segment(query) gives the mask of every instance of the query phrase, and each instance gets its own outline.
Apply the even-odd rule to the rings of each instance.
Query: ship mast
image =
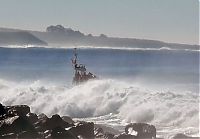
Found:
[[[87,81],[87,80],[97,78],[95,75],[90,72],[88,74],[85,66],[86,65],[80,64],[78,63],[78,59],[77,48],[74,48],[74,57],[70,60],[72,61],[72,65],[75,71],[74,74],[73,83],[75,84],[79,84],[79,83]]]

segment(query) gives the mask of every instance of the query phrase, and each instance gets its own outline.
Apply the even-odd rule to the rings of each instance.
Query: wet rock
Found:
[[[99,138],[104,136],[104,132],[102,128],[94,128],[94,136],[98,138]]]
[[[29,113],[26,115],[28,119],[30,122],[30,123],[34,124],[35,123],[39,120],[36,114],[34,113]]]
[[[3,106],[0,102],[0,120],[4,119],[6,116],[7,112],[5,108],[5,106]]]
[[[71,117],[67,116],[63,116],[62,119],[66,122],[70,124],[74,124],[75,123],[72,119]]]
[[[185,135],[185,134],[179,133],[180,134],[176,134],[173,138],[172,136],[172,139],[200,139],[197,137],[190,137]]]
[[[109,126],[100,124],[94,124],[95,129],[100,128],[102,128],[105,134],[106,133],[110,133],[114,135],[120,134],[121,133],[117,130]]]
[[[53,115],[51,118],[47,119],[45,124],[46,124],[47,129],[52,129],[58,127],[66,128],[71,126],[70,125],[70,124],[64,121],[60,116],[56,114],[57,115]]]
[[[18,136],[17,135],[18,139],[20,138],[29,139],[39,138],[39,134],[35,131],[23,131],[17,134],[19,135]]]
[[[5,106],[3,106],[0,102],[0,116],[4,116],[2,115],[6,114]]]
[[[38,120],[45,120],[49,118],[43,113],[42,113],[38,115]]]
[[[48,119],[48,118],[45,114],[41,113],[43,114],[39,114],[38,117],[38,121],[34,123],[35,129],[40,132],[43,132],[47,130],[46,127],[46,125],[45,124]]]
[[[12,115],[25,116],[29,113],[30,113],[30,107],[26,105],[16,105],[14,106],[7,106],[6,109],[8,112],[8,114]]]
[[[69,131],[75,135],[76,136],[82,136],[84,138],[94,138],[94,123],[92,122],[80,122],[78,123],[74,126],[68,129],[68,131]]]
[[[13,116],[15,117],[10,117],[0,121],[0,135],[2,135],[10,133],[14,133],[16,134],[22,132],[22,131],[26,131],[35,132],[35,130],[32,124],[30,124],[28,120],[24,117],[20,116]]]
[[[110,133],[105,133],[103,137],[105,138],[103,139],[113,139],[114,137],[114,135]]]
[[[44,131],[52,129],[58,127],[66,128],[71,126],[71,125],[63,120],[60,116],[56,114],[57,115],[54,115],[50,118],[49,118],[44,115],[43,115],[39,117],[38,115],[38,120],[39,118],[38,122],[35,123],[35,126],[38,131]]]
[[[9,139],[8,138],[12,139],[10,138],[17,138],[17,135],[14,133],[7,133],[9,134],[5,134],[1,136],[0,137],[0,138],[4,139],[5,138]]]
[[[43,136],[43,138],[51,138],[51,132],[53,131],[49,130],[45,130],[47,131],[44,131]]]
[[[156,128],[152,125],[147,124],[143,123],[134,123],[128,124],[125,128],[125,133],[118,134],[120,132],[108,126],[102,125],[96,125],[92,122],[74,122],[71,118],[67,116],[63,116],[62,118],[58,115],[53,115],[50,119],[44,114],[37,115],[33,113],[30,113],[30,107],[25,105],[7,106],[7,107],[0,104],[0,138],[36,138],[55,139],[59,138],[78,139],[95,139],[93,138],[106,139],[152,139],[156,137]],[[182,134],[177,134],[173,139],[194,139],[196,138],[189,137]]]
[[[79,139],[69,131],[67,131],[63,128],[61,127],[57,127],[53,129],[52,128],[51,137],[54,139],[62,138],[65,139],[63,138],[72,139]]]
[[[151,138],[149,139],[153,138],[156,138],[156,130],[155,126],[144,123],[132,123],[128,124],[125,128],[125,133],[128,134],[134,135],[138,138]]]
[[[124,133],[123,133],[119,135],[115,135],[113,139],[136,139],[136,137],[132,135]]]

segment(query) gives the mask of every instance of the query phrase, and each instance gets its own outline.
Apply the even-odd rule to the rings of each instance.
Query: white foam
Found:
[[[166,47],[155,48],[153,47],[139,47],[135,46],[131,47],[126,47],[128,46],[125,47],[121,46],[123,47],[107,46],[89,46],[85,45],[87,46],[82,45],[78,46],[46,46],[30,45],[9,45],[5,46],[1,46],[1,47],[8,48],[44,48],[61,49],[72,49],[76,47],[76,48],[85,49],[104,49],[117,50],[121,50],[136,51],[140,50],[141,51],[159,51],[163,50],[174,51],[194,51],[199,52],[200,50],[200,49],[189,49],[191,48],[186,49],[182,49]]]
[[[199,123],[197,122],[199,117],[199,95],[185,92],[178,93],[174,92],[160,92],[148,91],[144,88],[135,86],[133,84],[111,80],[101,80],[91,81],[81,85],[72,87],[58,86],[48,85],[39,81],[29,84],[21,83],[23,84],[16,84],[0,80],[0,100],[4,105],[25,104],[29,105],[32,111],[38,113],[43,112],[50,116],[51,115],[57,113],[61,115],[69,115],[73,117],[84,118],[89,118],[94,117],[94,120],[104,121],[113,124],[123,124],[127,122],[144,122],[151,123],[159,127],[165,126],[181,129],[192,127],[198,130]],[[195,130],[192,134],[197,134]]]

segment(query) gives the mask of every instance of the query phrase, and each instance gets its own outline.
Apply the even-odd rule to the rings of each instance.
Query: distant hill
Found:
[[[0,31],[0,46],[15,45],[37,45],[44,46],[49,45],[46,42],[41,40],[30,33],[29,32],[19,31],[14,31],[14,32],[10,30],[11,31],[6,30],[8,31],[3,30],[5,31]]]
[[[61,25],[55,25],[57,26],[50,25],[52,26],[47,27],[45,32],[37,31],[24,30],[12,29],[0,28],[0,32],[30,32],[29,37],[32,33],[32,37],[34,37],[38,39],[38,41],[33,41],[34,39],[30,41],[31,42],[35,42],[33,43],[39,42],[46,46],[47,42],[50,47],[54,46],[59,47],[59,46],[63,47],[76,46],[76,47],[81,46],[97,46],[102,47],[106,46],[113,47],[117,47],[146,48],[162,48],[164,47],[176,49],[193,49],[198,50],[200,45],[175,44],[177,43],[166,43],[161,41],[131,38],[125,38],[109,37],[104,34],[100,34],[99,36],[94,36],[91,34],[86,35],[80,31],[76,31],[70,28],[66,28]],[[0,45],[1,43],[1,35],[0,37]],[[29,41],[26,41],[26,43],[29,43]],[[28,39],[23,37],[23,39]]]
[[[46,32],[43,32],[31,31],[31,33],[38,37],[47,42],[51,45],[55,45],[76,46],[103,46],[122,47],[162,47],[166,45],[166,44],[160,41],[150,40],[135,39],[129,38],[121,38],[107,37],[106,35],[102,34],[99,35],[101,36],[93,36],[92,34],[86,35],[85,34],[80,32],[81,31],[75,31],[70,28],[66,28],[60,25],[55,25],[57,26],[50,26],[46,28]]]
[[[193,49],[198,50],[200,46],[196,45],[179,44],[175,43],[166,43],[161,41],[153,40],[140,39],[132,38],[125,38],[109,37],[104,34],[100,34],[99,36],[94,36],[91,34],[86,35],[83,33],[79,31],[75,31],[70,28],[66,28],[61,25],[52,26],[52,25],[48,27],[47,27],[45,32],[31,31],[32,34],[45,41],[48,42],[49,45],[54,46],[54,45],[59,46],[86,46],[97,46],[101,47],[105,46],[116,47],[122,47],[141,48],[162,48],[164,47],[176,49]]]

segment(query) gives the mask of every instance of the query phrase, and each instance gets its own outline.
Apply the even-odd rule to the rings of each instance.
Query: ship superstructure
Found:
[[[86,66],[83,64],[79,64],[78,61],[78,57],[77,50],[78,49],[74,48],[74,55],[72,59],[71,58],[73,69],[74,67],[74,71],[73,84],[79,84],[83,82],[85,82],[91,79],[95,79],[97,78],[96,75],[92,74],[91,72],[87,72]]]

